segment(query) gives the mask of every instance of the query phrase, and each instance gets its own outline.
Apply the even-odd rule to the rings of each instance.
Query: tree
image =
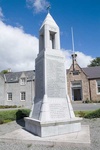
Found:
[[[4,74],[8,73],[8,70],[2,70],[1,73]]]
[[[96,66],[100,66],[100,57],[96,57],[98,58],[93,59],[90,64],[90,65],[87,66],[89,67]]]

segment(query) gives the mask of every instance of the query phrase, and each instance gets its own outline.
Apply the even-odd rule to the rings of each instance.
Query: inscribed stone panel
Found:
[[[47,65],[46,63],[47,69],[46,67],[47,71],[46,69],[47,73],[47,93],[48,97],[57,97],[62,98],[66,97],[66,93],[65,80],[65,76],[64,63],[60,61],[57,60],[47,59]]]

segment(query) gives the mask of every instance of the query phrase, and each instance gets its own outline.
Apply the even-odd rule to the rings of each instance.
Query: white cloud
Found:
[[[29,34],[26,34],[23,30],[23,28],[13,27],[9,25],[7,25],[1,21],[0,22],[0,71],[11,67],[12,71],[16,71],[31,70],[36,69],[34,68],[35,64],[35,59],[37,55],[38,51],[38,46],[39,46],[38,42],[38,38]],[[78,64],[82,67],[86,67],[90,62],[93,58],[84,54],[81,52],[77,51],[77,60]],[[72,51],[70,50],[66,50],[62,49],[62,50],[66,57],[66,68],[69,68],[72,62],[72,58],[71,57]]]
[[[35,59],[37,55],[38,51],[38,45],[39,47],[38,41],[39,43],[38,38],[29,34],[26,34],[23,29],[23,27],[18,24],[16,25],[19,27],[15,27],[8,25],[6,25],[1,19],[0,22],[0,71],[11,67],[12,71],[16,71],[31,70],[35,69]],[[77,60],[78,64],[82,67],[86,67],[90,62],[93,58],[90,56],[88,56],[81,52],[77,51]],[[72,62],[72,58],[71,57],[72,51],[70,50],[66,50],[62,49],[62,50],[66,57],[66,68],[69,68]],[[2,14],[2,10],[0,7],[0,16],[1,18],[4,17],[3,12]],[[34,5],[35,3],[37,1],[34,1]]]
[[[1,6],[0,8],[0,20],[2,20],[4,16],[2,10]]]
[[[50,3],[46,0],[26,0],[27,4],[27,6],[34,9],[36,13],[38,13],[46,10],[46,8],[49,4]]]
[[[78,51],[74,52],[77,54],[77,59],[76,57],[77,63],[78,63],[80,67],[87,67],[87,65],[89,65],[91,61],[91,60],[95,59],[90,56],[84,54],[84,53]],[[72,56],[72,51],[70,50],[66,50],[62,49],[63,52],[66,58],[66,68],[69,69],[69,67],[70,67],[72,63],[72,59],[71,54]]]
[[[37,55],[38,51],[38,38],[29,34],[24,33],[23,28],[13,27],[9,25],[7,25],[1,21],[0,22],[0,70],[4,70],[5,69],[10,68],[14,71],[29,70],[36,69],[34,68],[35,64],[35,59]],[[81,52],[77,51],[77,60],[78,64],[82,67],[86,67],[90,62],[93,58],[90,56],[88,56]],[[62,49],[62,50],[66,57],[66,68],[69,68],[72,62],[72,58],[71,57],[72,51],[70,50],[66,50]]]
[[[94,58],[93,58],[90,56],[84,54],[84,53],[78,51],[76,52],[77,54],[77,60],[78,64],[82,67],[87,67],[87,65],[89,65]]]
[[[38,51],[38,39],[36,37],[29,34],[24,33],[23,29],[22,28],[14,27],[7,25],[1,21],[0,22],[0,70],[4,70],[5,69],[10,68],[14,71],[29,70],[33,70],[34,68],[34,61],[37,55]]]

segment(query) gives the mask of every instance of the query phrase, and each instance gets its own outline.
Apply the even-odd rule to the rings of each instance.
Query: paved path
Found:
[[[73,109],[76,110],[82,111],[85,110],[93,110],[100,109],[100,103],[91,103],[85,104],[87,103],[83,104],[85,103],[72,103]]]
[[[100,103],[87,103],[89,104],[83,103],[72,103],[73,109],[76,110],[82,111],[85,110],[93,110],[100,109]],[[24,109],[26,109],[24,107],[22,108],[10,108],[4,109],[0,109],[0,111],[11,110]]]
[[[91,144],[78,144],[68,143],[60,142],[52,143],[48,142],[50,143],[42,142],[42,143],[37,141],[21,140],[14,140],[6,139],[6,138],[4,139],[0,138],[0,150],[100,150],[100,118],[98,119],[90,119],[92,120],[84,119],[82,122],[82,124],[87,125],[87,123],[90,127],[90,130]],[[14,131],[22,128],[23,126],[24,128],[24,122],[22,121],[17,123],[14,121],[6,124],[0,125],[0,136],[2,136],[8,133],[10,133]]]

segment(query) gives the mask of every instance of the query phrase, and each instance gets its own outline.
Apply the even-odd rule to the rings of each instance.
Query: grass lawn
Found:
[[[22,119],[25,117],[28,117],[30,112],[30,110],[28,109],[20,109],[16,110],[10,110],[0,111],[0,124],[6,123],[12,121]],[[100,118],[100,109],[98,109],[94,111],[75,111],[75,116],[80,117],[86,118],[89,119],[96,118]]]
[[[12,121],[21,119],[25,117],[28,117],[30,112],[30,110],[28,109],[20,109],[16,110],[10,110],[0,111],[0,124],[6,123]]]

